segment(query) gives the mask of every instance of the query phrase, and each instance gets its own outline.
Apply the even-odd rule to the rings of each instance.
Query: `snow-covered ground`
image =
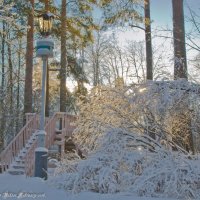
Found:
[[[35,199],[40,200],[44,199],[49,200],[86,200],[90,199],[99,200],[150,200],[161,200],[161,199],[156,198],[144,197],[138,197],[131,194],[120,193],[116,194],[100,194],[89,192],[82,192],[78,194],[70,194],[62,190],[54,188],[46,183],[46,182],[38,178],[27,178],[24,176],[18,176],[20,175],[14,176],[15,175],[2,174],[4,175],[0,175],[0,199],[2,200],[7,199],[12,200],[19,199],[28,200]],[[172,200],[173,199],[163,199],[162,197],[162,200]]]

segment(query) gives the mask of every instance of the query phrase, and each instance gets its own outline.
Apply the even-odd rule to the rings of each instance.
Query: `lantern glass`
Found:
[[[54,16],[49,13],[45,13],[40,15],[39,14],[38,19],[39,31],[42,36],[49,36],[51,33],[53,20]]]

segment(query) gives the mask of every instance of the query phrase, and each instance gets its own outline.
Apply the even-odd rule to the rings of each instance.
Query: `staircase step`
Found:
[[[65,141],[63,140],[59,141],[54,141],[54,144],[59,145],[64,145]]]
[[[26,154],[25,152],[21,152],[17,157],[18,158],[21,160],[23,160]]]
[[[28,140],[27,144],[25,144],[31,146],[34,142],[35,144],[36,139],[37,138]]]
[[[58,133],[58,135],[62,133],[62,130],[57,130],[56,128],[55,132],[57,135]]]
[[[21,153],[26,153],[27,151],[28,150],[24,147],[20,152]]]
[[[24,170],[25,169],[25,165],[23,164],[13,163],[15,164],[12,164],[11,168],[16,169],[20,169]]]
[[[33,137],[34,138],[30,138],[28,141],[29,145],[30,144],[34,143],[37,138]]]
[[[22,151],[24,152],[20,152],[19,156],[20,158],[20,159],[26,155],[26,152]]]
[[[62,134],[58,134],[55,136],[55,140],[64,139],[64,135]]]
[[[9,168],[7,172],[12,175],[21,175],[25,174],[25,171],[22,169],[16,169],[12,167],[10,168]]]
[[[20,158],[19,159],[19,155],[17,156],[16,157],[14,161],[15,162],[21,162],[25,160]]]
[[[24,148],[20,150],[14,160],[9,166],[9,169],[5,170],[10,174],[15,175],[21,175],[25,174],[25,160],[28,150],[32,150],[33,144],[35,148],[35,146],[40,130],[36,129],[38,127],[30,125],[32,126],[26,125],[25,131],[31,131],[32,136],[28,139],[30,135],[26,133],[25,132],[24,137],[25,141]],[[74,145],[73,142],[67,142],[66,144],[66,136],[71,136],[71,133],[74,128],[72,122],[69,123],[69,127],[66,123],[62,128],[64,129],[60,130],[59,129],[59,124],[61,123],[57,123],[61,120],[58,120],[60,116],[60,119],[65,120],[65,117],[68,117],[68,113],[66,116],[65,113],[60,113],[53,116],[56,116],[54,117],[57,121],[53,130],[55,130],[55,134],[54,135],[55,139],[54,143],[57,148],[53,148],[49,150],[49,154],[54,155],[56,155],[60,160],[60,155],[59,151],[63,150],[63,146],[67,145],[69,149],[74,149]],[[4,171],[1,167],[4,168],[0,164],[0,171]],[[37,120],[34,122],[37,122],[38,118],[33,118],[33,120]],[[51,118],[47,121],[51,123]],[[71,120],[70,114],[69,116],[69,120]],[[32,116],[32,115],[29,116],[30,120]],[[75,119],[76,118],[72,118],[72,120]],[[52,145],[53,147],[53,144],[49,144]],[[32,152],[33,151],[29,152],[32,153]]]
[[[49,149],[48,151],[49,155],[51,153],[56,153],[60,151],[57,149]]]
[[[30,142],[29,144],[28,142],[25,146],[26,149],[29,149],[31,146]]]
[[[11,165],[7,172],[12,175],[24,175],[25,173],[25,163],[24,158],[27,152],[27,151],[35,141],[37,137],[33,136],[27,141],[27,144],[25,146],[20,152],[13,163]]]
[[[25,161],[21,159],[22,160],[15,160],[16,164],[23,165],[25,164]]]
[[[27,149],[24,149],[20,151],[19,155],[25,155],[27,151]]]

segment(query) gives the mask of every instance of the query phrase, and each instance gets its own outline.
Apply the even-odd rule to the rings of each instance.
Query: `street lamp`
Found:
[[[43,37],[37,41],[36,48],[36,56],[42,58],[43,63],[42,78],[42,86],[41,103],[40,124],[40,129],[37,135],[38,137],[38,146],[35,151],[35,177],[39,177],[42,178],[47,179],[47,172],[46,174],[47,168],[47,159],[48,149],[46,149],[45,144],[45,138],[46,134],[45,129],[45,113],[46,87],[47,67],[47,60],[49,57],[53,57],[53,53],[54,43],[48,36],[50,35],[52,27],[53,15],[49,13],[45,13],[38,16],[38,25],[39,31],[40,33]]]
[[[53,14],[52,14],[48,12],[46,13],[45,13],[38,15],[38,17],[37,18],[39,31],[42,36],[49,36],[51,34],[53,21],[54,17]]]

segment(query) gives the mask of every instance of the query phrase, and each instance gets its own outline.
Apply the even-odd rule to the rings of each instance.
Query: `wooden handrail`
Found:
[[[35,113],[27,113],[25,114],[26,120],[26,124],[29,120],[33,119],[31,118],[37,114]]]
[[[49,117],[47,121],[46,119],[45,132],[47,133],[45,139],[45,145],[47,149],[54,143],[55,133],[55,128],[57,119],[58,121],[58,116],[63,117],[63,113],[55,113],[50,119]],[[26,176],[32,176],[34,175],[35,155],[35,150],[37,147],[37,141],[35,141],[28,150],[25,156],[25,172]]]
[[[66,114],[64,116],[65,125],[64,123],[65,131],[65,136],[71,137],[72,135],[72,133],[76,127],[76,124],[75,123],[77,119],[77,116]]]
[[[55,132],[56,128],[56,122],[60,121],[61,119],[62,129],[63,131],[65,136],[72,136],[72,133],[75,128],[76,128],[75,121],[77,120],[77,116],[66,114],[68,113],[61,112],[56,112],[49,122],[45,127],[45,130],[47,134],[46,137],[46,148],[48,148],[52,145],[53,145],[56,134]]]
[[[48,122],[45,127],[45,132],[47,133],[45,139],[46,139],[45,141],[45,145],[47,149],[53,144],[55,136],[55,129],[57,118],[57,114],[56,112],[53,116]]]
[[[28,121],[27,123],[21,130],[8,145],[1,153],[0,156],[0,160],[2,171],[3,172],[7,170],[9,166],[14,160],[15,158],[25,146],[27,142],[30,138],[32,134],[38,127],[38,120],[37,115],[33,115]]]
[[[25,146],[30,139],[34,132],[38,129],[39,125],[39,119],[38,115],[30,113],[29,112],[26,116],[27,123],[26,124],[17,135],[0,155],[0,162],[2,168],[2,172],[7,170],[10,165],[14,160],[15,158]],[[61,122],[62,126],[62,134],[65,136],[71,136],[73,131],[76,127],[75,122],[77,118],[76,116],[71,115],[61,112],[59,112],[54,114],[51,118],[46,119],[46,121],[45,130],[47,134],[45,139],[45,145],[47,149],[52,145],[54,144],[54,142],[56,134],[56,124],[57,122]],[[34,171],[35,155],[35,150],[37,146],[37,140],[35,140],[30,146],[27,150],[25,157],[24,155],[25,167],[25,172],[26,176],[33,176]]]
[[[37,140],[35,140],[29,149],[28,149],[24,159],[25,163],[25,172],[26,176],[29,176],[30,177],[34,175],[35,159],[35,150],[37,147]]]

